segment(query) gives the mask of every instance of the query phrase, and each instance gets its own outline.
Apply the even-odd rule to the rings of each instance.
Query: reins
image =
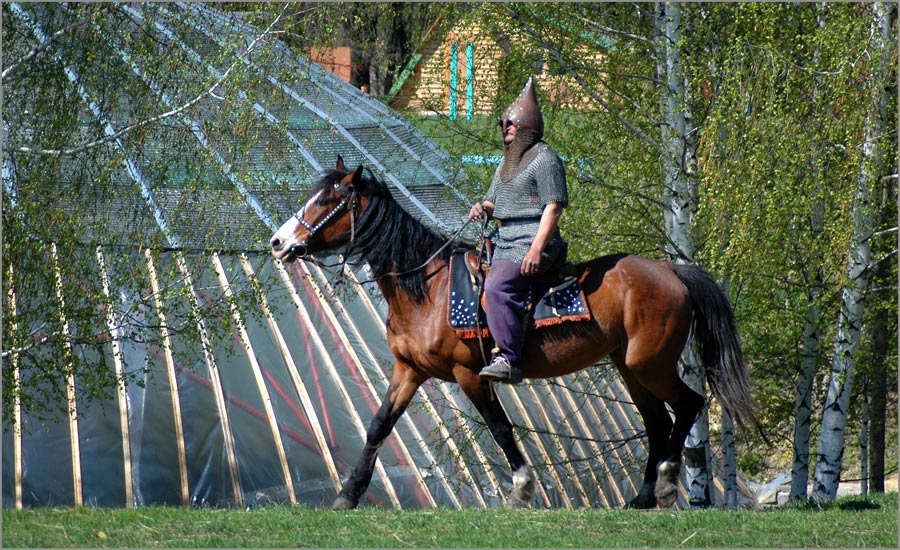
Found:
[[[449,246],[450,246],[463,231],[472,221],[472,219],[467,219],[444,243],[441,247],[440,247],[427,259],[420,265],[414,268],[400,272],[391,271],[372,278],[367,279],[363,281],[358,281],[360,285],[371,283],[387,277],[399,277],[415,273],[425,268],[445,250]]]

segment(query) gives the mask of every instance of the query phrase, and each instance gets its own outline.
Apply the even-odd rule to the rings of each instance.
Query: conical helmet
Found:
[[[510,121],[516,128],[516,134],[514,140],[510,143],[504,144],[504,161],[500,171],[501,180],[505,182],[510,180],[517,176],[530,160],[528,153],[534,151],[533,146],[542,140],[543,135],[544,123],[537,100],[533,77],[529,77],[523,88],[517,97],[501,116],[499,122],[502,131]]]
[[[519,132],[524,130],[533,132],[536,137],[536,141],[541,139],[543,135],[544,124],[539,105],[538,105],[534,83],[534,76],[528,78],[523,88],[514,101],[501,116],[500,123],[502,128],[508,119],[517,127]]]

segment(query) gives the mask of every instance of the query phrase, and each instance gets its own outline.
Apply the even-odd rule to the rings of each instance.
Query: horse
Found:
[[[676,366],[691,336],[713,396],[740,426],[759,425],[730,305],[720,287],[700,267],[659,262],[626,253],[596,258],[573,266],[591,311],[590,320],[555,325],[526,334],[521,367],[525,378],[551,378],[586,369],[608,356],[618,369],[644,422],[649,452],[641,488],[625,506],[642,509],[671,507],[675,502],[685,439],[706,400],[680,379]],[[332,504],[333,509],[355,509],[371,480],[378,450],[423,383],[432,377],[457,383],[479,412],[511,467],[513,483],[506,507],[528,507],[535,493],[535,477],[516,444],[511,423],[488,380],[479,377],[491,339],[460,339],[448,323],[449,243],[475,248],[471,243],[441,235],[414,218],[393,199],[387,185],[361,166],[350,172],[339,155],[335,169],[327,171],[311,190],[308,200],[270,239],[273,257],[287,264],[300,258],[315,260],[315,253],[342,251],[344,258],[366,261],[388,306],[386,325],[387,342],[396,359],[386,394],[367,431],[366,441],[357,465]],[[672,407],[674,422],[665,405]]]

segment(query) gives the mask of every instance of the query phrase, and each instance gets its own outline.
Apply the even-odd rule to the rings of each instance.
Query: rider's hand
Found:
[[[520,274],[527,276],[532,276],[536,274],[540,267],[542,256],[541,251],[533,247],[529,249],[529,250],[524,259],[520,269]]]
[[[486,219],[487,214],[481,202],[476,202],[472,207],[469,214],[469,219]]]

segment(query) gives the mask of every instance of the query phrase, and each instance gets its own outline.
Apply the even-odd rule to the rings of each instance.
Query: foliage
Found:
[[[385,97],[413,54],[417,52],[431,33],[439,32],[439,27],[454,20],[455,5],[446,4],[394,2],[390,3],[336,3],[322,2],[302,5],[293,13],[285,27],[289,43],[306,52],[317,49],[350,45],[352,49],[351,83],[357,86],[366,86],[375,97]]]
[[[697,129],[699,192],[694,220],[698,261],[728,286],[768,432],[778,441],[789,442],[794,410],[794,379],[799,368],[801,336],[812,290],[820,273],[823,292],[818,296],[821,366],[827,365],[849,245],[854,184],[859,167],[870,59],[878,53],[869,50],[870,7],[857,4],[740,3],[736,4],[685,4],[682,51],[693,88],[689,90]],[[663,259],[666,245],[659,160],[657,106],[661,93],[653,44],[653,10],[649,4],[480,4],[468,13],[502,43],[508,60],[490,119],[509,103],[527,73],[536,73],[546,126],[545,139],[566,158],[571,203],[560,223],[576,260],[611,252],[628,251]],[[896,130],[881,141],[890,161],[882,169],[881,201],[894,215],[882,216],[875,227],[876,265],[890,265],[868,303],[871,314],[887,308],[896,319],[896,231]],[[423,127],[459,154],[496,154],[500,135],[487,122],[431,118]],[[741,453],[744,465],[770,463],[783,453],[750,444]],[[876,352],[886,359],[888,381],[896,382],[897,339],[892,330],[887,347]],[[470,166],[475,195],[489,181],[490,168]],[[815,380],[814,408],[824,400],[824,367]],[[886,120],[896,121],[896,97],[883,107]],[[888,426],[896,426],[896,414],[891,411]]]
[[[261,314],[248,284],[235,282],[231,299],[225,296],[208,255],[211,250],[259,248],[268,238],[269,228],[237,224],[242,196],[223,185],[209,167],[220,163],[186,126],[169,124],[180,117],[197,119],[220,108],[230,116],[207,118],[204,136],[219,143],[231,168],[247,181],[259,177],[247,155],[256,139],[240,130],[257,118],[251,104],[229,90],[253,76],[234,63],[234,51],[245,46],[237,42],[223,48],[219,66],[233,65],[227,83],[222,71],[206,70],[175,48],[162,56],[153,15],[134,16],[121,4],[91,5],[36,5],[25,19],[3,3],[4,192],[3,197],[3,417],[10,420],[16,401],[37,420],[52,418],[70,408],[66,379],[74,380],[79,403],[109,397],[121,379],[143,384],[143,370],[117,373],[112,364],[111,340],[138,342],[160,350],[163,346],[161,313],[166,316],[165,330],[190,345],[176,349],[178,363],[194,367],[202,364],[203,338],[212,342],[231,339],[235,321],[230,311],[231,301],[247,304],[243,311]],[[303,176],[273,159],[266,183],[276,192]],[[159,203],[148,206],[142,182],[162,182],[153,191]],[[127,44],[130,59],[144,71],[138,74],[121,58]],[[194,275],[198,295],[186,284],[188,272]],[[176,26],[161,12],[154,12],[159,21]],[[206,323],[203,335],[196,327],[201,318]],[[173,142],[164,156],[156,149]],[[159,292],[151,292],[154,276],[159,283]],[[128,128],[113,140],[111,131]],[[142,249],[155,251],[148,260]]]
[[[207,260],[188,251],[216,249],[231,241],[252,249],[265,239],[267,229],[227,224],[197,233],[195,242],[172,244],[151,215],[136,210],[129,227],[110,226],[108,213],[139,194],[111,185],[124,173],[123,155],[143,160],[142,171],[184,192],[182,202],[164,205],[169,223],[184,227],[229,214],[212,206],[225,198],[243,201],[232,185],[218,182],[209,167],[221,162],[198,147],[191,132],[164,119],[141,123],[176,106],[186,107],[177,116],[204,118],[206,135],[222,144],[224,161],[239,180],[270,187],[272,199],[288,198],[306,176],[283,150],[262,151],[265,169],[249,161],[258,135],[245,131],[259,115],[252,109],[254,82],[268,76],[234,60],[248,45],[228,34],[211,69],[171,49],[163,55],[150,18],[136,23],[117,5],[71,4],[40,8],[40,23],[47,29],[69,28],[51,47],[27,59],[38,40],[3,3],[3,66],[16,69],[3,77],[4,158],[14,169],[4,177],[3,210],[3,415],[7,419],[16,395],[28,409],[66,404],[63,374],[75,374],[86,392],[112,391],[115,381],[102,352],[111,332],[102,311],[115,311],[120,324],[138,327],[128,336],[139,340],[157,332],[155,297],[141,290],[150,287],[146,260],[137,245],[152,247],[171,328],[196,344],[196,356],[184,358],[186,365],[200,362],[196,316],[217,321],[208,324],[214,338],[230,338],[231,316],[221,291],[193,310],[176,258],[180,253],[214,288],[215,276]],[[700,187],[695,215],[697,260],[728,287],[766,426],[781,449],[768,449],[748,433],[742,451],[744,465],[763,464],[786,449],[793,416],[793,383],[800,361],[800,342],[813,284],[821,273],[820,364],[827,364],[847,255],[854,184],[860,161],[866,84],[870,76],[869,5],[856,3],[685,3],[684,51],[697,136]],[[666,259],[660,160],[658,106],[663,91],[653,45],[654,9],[646,3],[382,3],[232,4],[264,28],[276,21],[272,33],[302,50],[352,43],[368,73],[354,76],[382,97],[414,52],[459,20],[477,22],[504,48],[503,70],[488,113],[472,120],[409,116],[454,156],[500,154],[496,118],[515,95],[528,74],[537,73],[548,141],[566,159],[571,203],[561,222],[575,260],[620,250]],[[882,330],[891,335],[882,348],[864,344],[863,369],[884,369],[889,401],[896,400],[897,338],[896,127],[880,141],[889,158],[875,193],[882,211],[872,232],[874,278],[867,301],[864,337],[872,339],[877,315],[890,320]],[[112,140],[86,147],[106,133],[52,54],[58,46],[92,69],[79,76],[104,113],[117,113],[116,126],[134,125],[117,146]],[[128,41],[150,80],[160,83],[171,105],[116,60],[116,41]],[[479,198],[490,179],[492,165],[460,164],[469,174],[468,197]],[[298,79],[269,47],[259,47],[254,57],[280,79]],[[106,297],[96,259],[99,244],[116,287],[134,289],[128,297]],[[182,145],[180,155],[164,159],[145,158],[140,151],[162,138]],[[34,366],[27,380],[16,382],[7,360]],[[823,401],[825,368],[814,382],[814,404]],[[885,120],[897,121],[896,94],[883,108]],[[236,299],[252,304],[252,293],[239,287]],[[35,300],[10,302],[9,289]],[[896,408],[888,408],[888,426],[896,428]],[[57,279],[63,283],[64,306],[56,297]],[[70,327],[64,337],[61,308]],[[60,259],[57,278],[52,242]]]

